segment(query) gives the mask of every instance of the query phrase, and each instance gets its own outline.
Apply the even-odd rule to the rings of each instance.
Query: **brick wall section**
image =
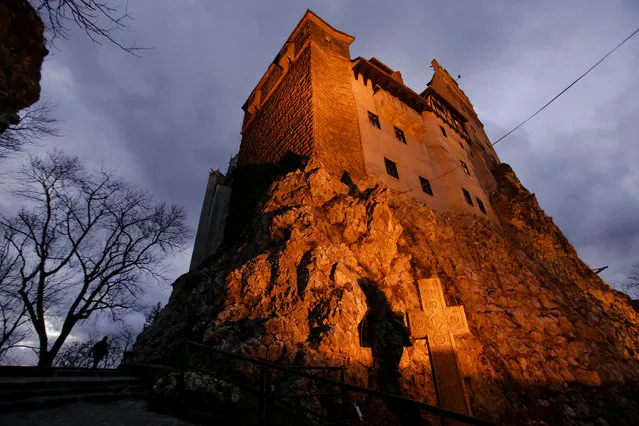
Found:
[[[295,48],[295,56],[303,49],[304,45],[310,36],[311,23],[308,21],[303,23],[297,32],[291,35],[291,37],[289,41],[293,43]]]
[[[312,19],[301,25],[294,33],[289,41],[293,43],[296,59],[278,83],[281,70],[278,66],[272,66],[258,88],[261,92],[262,99],[254,118],[247,115],[248,126],[244,129],[238,161],[239,166],[266,164],[275,164],[289,152],[300,155],[316,155],[332,174],[341,175],[345,170],[354,177],[363,177],[365,173],[363,156],[355,101],[351,86],[352,72],[348,42],[323,28]]]
[[[352,73],[348,44],[331,36],[313,22],[311,26],[312,54],[313,105],[315,132],[315,145],[314,152],[319,159],[330,172],[339,176],[345,171],[353,177],[364,177],[365,173],[357,111],[351,83]]]
[[[268,96],[276,84],[282,76],[283,72],[282,68],[274,64],[270,73],[262,85],[261,89],[262,91],[262,96]]]
[[[300,155],[310,155],[313,137],[312,130],[312,119],[313,115],[311,94],[311,48],[307,45],[305,49],[299,54],[273,92],[259,109],[257,115],[244,131],[238,159],[238,166],[261,164],[276,164],[286,153],[290,152]]]

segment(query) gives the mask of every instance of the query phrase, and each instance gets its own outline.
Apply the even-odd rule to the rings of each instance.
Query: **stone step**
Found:
[[[74,377],[70,376],[66,377],[59,377],[49,376],[47,377],[0,377],[0,392],[5,390],[30,389],[42,389],[55,388],[64,389],[76,387],[80,387],[93,386],[97,387],[110,386],[125,385],[144,384],[143,380],[134,376],[91,377],[79,376]]]
[[[146,398],[146,384],[145,380],[135,376],[124,375],[119,371],[120,376],[109,373],[96,375],[85,375],[83,370],[77,375],[73,375],[67,370],[64,375],[30,376],[20,377],[14,376],[0,377],[0,412],[9,411],[31,410],[51,407],[63,404],[79,402],[111,401],[124,398]],[[92,374],[96,371],[89,370]]]
[[[88,394],[111,393],[119,392],[124,395],[136,394],[137,395],[144,394],[146,389],[143,383],[136,384],[124,383],[114,384],[106,386],[98,386],[92,385],[76,386],[64,388],[53,387],[45,388],[17,389],[7,390],[4,389],[0,390],[0,401],[6,402],[13,401],[26,400],[30,398],[41,397],[47,397],[61,395],[79,395]]]
[[[56,368],[36,367],[14,366],[0,366],[0,379],[4,377],[17,377],[21,378],[32,377],[102,377],[116,377],[126,375],[125,371],[118,369],[103,369],[73,368]]]
[[[105,402],[128,398],[144,398],[144,392],[128,394],[120,392],[102,392],[100,393],[64,394],[52,396],[36,396],[29,398],[16,401],[0,401],[0,413],[4,412],[8,412],[43,409],[70,403]]]

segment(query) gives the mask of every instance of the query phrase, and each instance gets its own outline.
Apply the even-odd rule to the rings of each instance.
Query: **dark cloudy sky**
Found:
[[[56,147],[82,156],[94,163],[104,161],[122,175],[165,200],[185,205],[191,225],[196,226],[208,172],[211,168],[225,171],[229,157],[238,152],[243,103],[307,8],[312,9],[334,27],[355,36],[350,56],[377,57],[402,73],[408,86],[420,92],[431,77],[430,60],[435,57],[453,75],[461,74],[460,86],[466,91],[493,141],[552,97],[639,25],[639,4],[636,0],[515,2],[509,1],[363,1],[329,0],[310,2],[295,1],[129,0],[129,10],[135,19],[120,37],[123,42],[154,47],[135,58],[110,45],[97,46],[79,31],[72,31],[69,41],[59,41],[44,63],[42,85],[44,95],[57,103],[64,137],[46,141],[36,151]],[[611,265],[604,277],[609,280],[620,278],[639,257],[639,106],[639,35],[531,122],[495,147],[503,161],[511,164],[525,185],[536,194],[546,212],[552,216],[588,264],[594,267]],[[174,260],[176,277],[187,270],[190,250]],[[146,299],[166,301],[170,288],[150,291]]]

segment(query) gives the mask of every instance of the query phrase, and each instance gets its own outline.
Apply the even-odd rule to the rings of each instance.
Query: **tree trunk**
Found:
[[[38,367],[50,367],[52,366],[53,358],[50,351],[42,350],[40,350],[38,363]]]
[[[46,328],[44,325],[44,321],[40,321],[36,322],[32,320],[35,329],[39,339],[39,355],[38,366],[45,367],[50,367],[52,363],[52,358],[48,349],[48,337],[46,333]]]
[[[46,352],[44,360],[49,363],[43,365],[43,359],[42,354],[38,366],[45,366],[49,367],[52,366],[53,361],[59,352],[62,346],[66,340],[74,326],[77,321],[69,320],[67,319],[63,325],[60,334],[53,344],[50,350]]]

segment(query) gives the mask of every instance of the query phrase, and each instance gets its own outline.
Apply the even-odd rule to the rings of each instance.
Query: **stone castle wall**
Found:
[[[238,163],[240,167],[248,165],[275,164],[288,152],[300,155],[310,155],[314,138],[312,126],[313,122],[312,94],[311,85],[311,50],[308,44],[297,53],[287,72],[283,74],[280,81],[265,95],[266,99],[260,102],[259,108],[244,129],[241,148],[239,152]]]
[[[288,153],[305,156],[315,155],[331,170],[338,174],[346,171],[355,176],[364,177],[363,159],[354,99],[350,83],[351,75],[349,47],[352,38],[333,30],[314,20],[303,20],[293,33],[247,101],[243,134],[238,165],[275,164]]]
[[[209,180],[208,180],[194,244],[189,270],[195,270],[201,263],[201,262],[216,252],[219,248],[223,240],[229,201],[231,196],[231,190],[227,183],[224,175],[218,171],[209,173]]]
[[[463,211],[481,215],[476,198],[482,200],[489,218],[496,220],[489,201],[487,182],[494,180],[487,168],[476,145],[468,143],[465,138],[430,111],[417,112],[380,87],[375,90],[372,83],[361,76],[352,79],[352,89],[355,96],[365,163],[367,172],[397,191],[409,193],[416,199],[438,210],[450,210]],[[387,174],[384,161],[386,157],[397,165],[400,178],[395,178]],[[420,184],[420,177],[429,179],[433,195],[424,193]],[[368,112],[376,113],[380,122],[380,129],[369,124]],[[402,130],[407,143],[400,142],[395,135],[394,126]],[[472,195],[474,205],[470,205],[465,201],[462,189],[466,190]],[[470,174],[466,174],[460,167],[460,160],[467,164]],[[442,133],[441,128],[445,130],[446,136]]]
[[[348,172],[352,177],[361,178],[365,176],[362,143],[354,95],[351,84],[353,76],[351,65],[348,42],[338,39],[314,23],[312,30],[313,38],[312,53],[312,76],[315,141],[314,151],[322,163],[332,172],[340,176],[344,172]]]

